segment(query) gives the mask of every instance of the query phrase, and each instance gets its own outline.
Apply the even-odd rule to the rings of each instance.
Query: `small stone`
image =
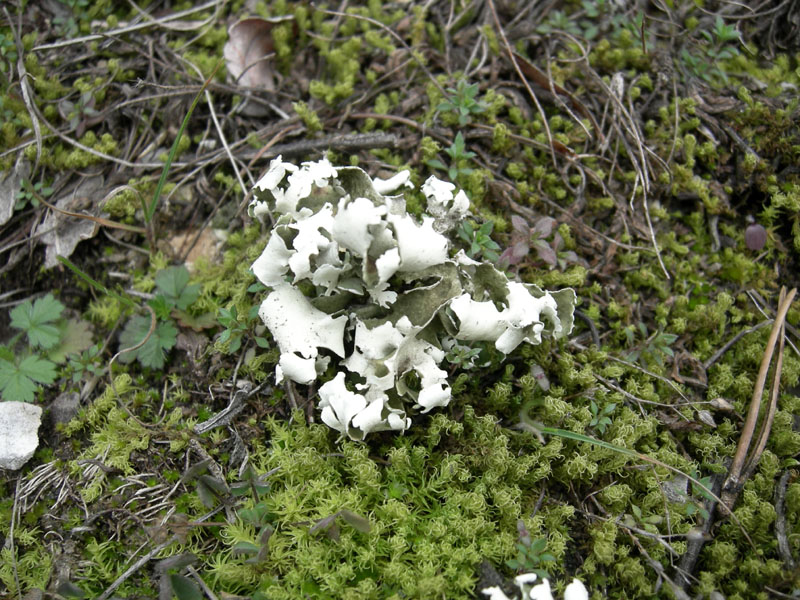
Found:
[[[76,392],[64,392],[54,399],[49,408],[49,415],[50,423],[54,426],[60,424],[66,424],[77,415],[80,405],[80,395]]]
[[[29,403],[8,401],[0,403],[0,468],[11,470],[20,469],[33,455],[38,445],[38,430],[41,423],[42,408]]]

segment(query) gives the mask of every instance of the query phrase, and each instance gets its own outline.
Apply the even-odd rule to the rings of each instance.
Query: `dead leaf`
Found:
[[[63,340],[59,345],[48,352],[48,358],[53,361],[60,364],[65,362],[69,354],[77,354],[89,348],[93,342],[93,336],[91,326],[88,322],[81,319],[68,319],[65,324],[61,339]]]
[[[698,419],[703,423],[712,428],[716,428],[716,423],[710,411],[706,410],[698,410],[696,414]]]
[[[198,238],[196,229],[192,229],[185,232],[173,235],[166,240],[167,247],[163,249],[169,251],[177,260],[183,257],[189,244],[195,242],[185,259],[185,265],[190,272],[194,273],[194,264],[199,259],[204,259],[211,264],[217,262],[221,257],[221,251],[226,236],[225,232],[209,228],[204,228]]]
[[[274,70],[271,63],[274,47],[271,31],[275,23],[293,18],[292,15],[276,19],[248,18],[239,21],[231,26],[228,31],[229,39],[224,45],[223,52],[228,71],[239,86],[246,88],[252,88],[274,93],[276,87]],[[239,111],[248,116],[262,116],[267,114],[266,107],[247,101]],[[245,91],[245,96],[251,94]]]
[[[21,190],[22,181],[28,178],[31,168],[30,163],[21,156],[17,161],[12,171],[5,176],[0,182],[0,226],[9,221],[13,214],[18,192]]]
[[[46,246],[45,268],[51,268],[58,264],[57,256],[70,257],[77,244],[96,235],[99,228],[98,224],[92,220],[73,217],[51,210],[48,214],[43,223],[38,229],[43,233],[41,240]],[[57,208],[71,212],[85,211],[93,215],[99,211],[98,205],[103,196],[104,177],[98,175],[83,179],[71,192],[65,194],[54,203]]]
[[[273,69],[269,62],[269,58],[274,49],[272,37],[270,33],[274,23],[261,18],[248,18],[240,21],[231,26],[229,30],[229,38],[224,47],[223,52],[228,70],[236,82],[240,86],[274,91],[275,87]]]

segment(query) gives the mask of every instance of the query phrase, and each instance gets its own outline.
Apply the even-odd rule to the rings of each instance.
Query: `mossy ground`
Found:
[[[374,1],[339,12],[301,2],[236,2],[187,14],[185,32],[162,24],[70,44],[81,36],[124,28],[141,17],[116,3],[73,1],[51,8],[11,3],[0,24],[0,170],[9,173],[23,160],[30,164],[29,193],[0,231],[0,285],[11,301],[50,291],[94,325],[99,377],[64,366],[59,384],[40,391],[38,401],[46,407],[61,391],[81,394],[81,412],[67,424],[44,423],[37,457],[0,485],[0,595],[15,599],[39,590],[64,594],[74,585],[93,598],[103,593],[140,558],[156,551],[113,590],[118,598],[157,598],[166,572],[198,577],[216,597],[289,598],[468,598],[516,574],[505,563],[518,555],[519,523],[556,558],[546,566],[558,591],[577,575],[597,598],[677,597],[683,556],[706,518],[703,493],[674,472],[601,447],[549,435],[541,442],[525,424],[532,422],[590,436],[646,455],[712,485],[724,479],[740,435],[771,328],[755,327],[774,315],[780,286],[797,287],[800,261],[800,51],[793,3],[776,3],[768,24],[735,3],[612,3],[397,3]],[[380,177],[409,167],[415,184],[445,172],[469,193],[476,221],[490,221],[502,250],[512,243],[514,214],[532,226],[548,215],[558,226],[508,269],[523,280],[548,288],[575,287],[582,314],[570,341],[521,349],[506,358],[486,347],[472,370],[451,365],[454,400],[447,409],[417,416],[405,436],[378,434],[361,444],[343,440],[319,422],[314,388],[272,388],[277,352],[256,342],[265,332],[251,312],[262,294],[249,270],[269,234],[241,211],[244,194],[204,99],[191,117],[156,213],[153,240],[117,228],[79,245],[71,259],[90,276],[137,301],[154,290],[156,273],[189,253],[169,241],[213,227],[228,234],[223,251],[196,259],[192,281],[202,286],[197,300],[175,322],[181,332],[162,372],[112,361],[129,308],[66,271],[45,270],[35,226],[47,210],[37,189],[52,188],[52,202],[89,174],[102,176],[102,191],[74,210],[104,211],[122,224],[144,226],[142,198],[151,199],[164,161],[192,100],[221,57],[228,26],[242,16],[274,17],[271,66],[277,92],[256,92],[246,102],[262,109],[260,117],[237,109],[248,96],[218,69],[208,87],[218,121],[247,188],[278,152],[298,161],[318,158],[328,136],[392,133],[379,149],[332,144],[326,153],[334,164],[355,164]],[[800,588],[800,482],[797,477],[800,358],[792,328],[782,365],[780,398],[766,449],[729,517],[719,512],[688,578],[692,597],[758,598],[795,596]],[[238,393],[244,407],[231,421],[200,436],[193,427],[223,410]],[[748,249],[744,234],[750,216],[767,229],[764,248]],[[220,310],[236,307],[239,333],[221,338]],[[150,4],[156,16],[192,9],[194,3]],[[521,65],[522,80],[510,62],[512,49],[541,71]],[[353,527],[340,510],[368,519],[369,532]],[[424,209],[420,193],[408,201],[413,213]],[[786,321],[797,328],[800,311],[794,306]],[[0,339],[8,338],[5,310],[0,318]],[[291,142],[310,144],[297,155]]]

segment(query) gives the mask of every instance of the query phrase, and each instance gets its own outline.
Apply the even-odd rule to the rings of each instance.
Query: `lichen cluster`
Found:
[[[521,343],[541,344],[543,335],[559,340],[572,330],[575,296],[571,288],[550,293],[533,286],[510,281],[492,265],[469,259],[462,250],[451,259],[449,233],[465,218],[470,204],[463,190],[454,195],[455,185],[430,177],[422,187],[430,212],[419,222],[406,212],[403,197],[382,195],[408,182],[407,170],[388,181],[374,181],[359,167],[334,167],[326,160],[296,166],[276,158],[256,186],[256,198],[250,208],[255,217],[270,213],[276,223],[263,254],[252,264],[255,275],[270,290],[258,311],[282,352],[276,371],[277,383],[286,378],[305,385],[317,380],[328,368],[331,358],[320,353],[321,348],[337,356],[345,370],[361,377],[353,391],[346,386],[343,369],[319,388],[323,422],[357,440],[371,432],[384,430],[405,431],[411,424],[401,400],[409,397],[423,413],[450,403],[451,391],[446,372],[439,367],[446,351],[458,342],[493,342],[498,350],[508,355]],[[417,390],[407,383],[412,374],[420,382]],[[354,350],[346,355],[345,342],[353,344]]]

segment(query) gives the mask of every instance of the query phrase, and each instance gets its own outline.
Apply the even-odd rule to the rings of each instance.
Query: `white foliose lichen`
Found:
[[[420,221],[406,212],[404,197],[388,195],[400,187],[412,187],[406,170],[387,180],[373,180],[358,167],[334,167],[326,160],[293,165],[277,157],[255,187],[251,216],[274,219],[271,236],[261,256],[251,265],[255,276],[270,290],[258,311],[281,351],[275,377],[307,385],[324,373],[333,359],[337,374],[319,388],[321,418],[327,425],[358,441],[371,432],[386,430],[403,431],[409,427],[408,404],[423,412],[449,404],[451,393],[446,372],[439,366],[456,341],[493,343],[500,352],[509,353],[523,342],[539,345],[544,337],[561,338],[572,330],[575,295],[571,288],[548,293],[533,285],[510,281],[491,264],[474,261],[461,251],[453,256],[447,233],[465,218],[469,209],[468,197],[452,184],[431,177],[420,187],[428,202],[428,214]]]

